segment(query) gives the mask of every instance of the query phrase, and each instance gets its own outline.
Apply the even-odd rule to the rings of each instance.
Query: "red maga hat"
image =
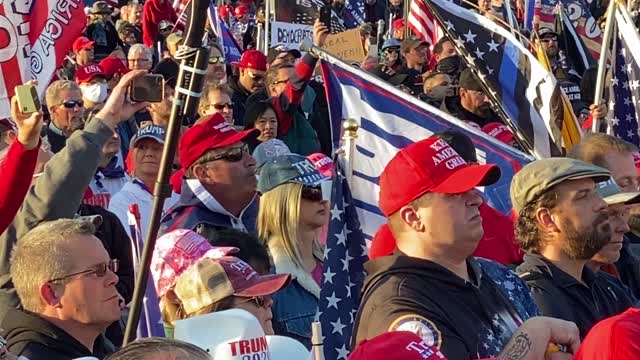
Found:
[[[178,151],[180,162],[185,169],[189,168],[194,162],[209,150],[223,147],[240,142],[252,136],[257,137],[260,130],[253,129],[242,131],[238,131],[226,122],[220,113],[215,113],[208,118],[203,122],[188,129],[181,138]]]
[[[428,192],[439,193],[462,193],[479,186],[494,184],[500,178],[500,169],[495,165],[470,165],[444,140],[433,136],[424,140],[412,144],[398,152],[387,165],[381,174],[379,182],[380,190],[380,196],[379,207],[386,216],[391,215],[407,204]]]

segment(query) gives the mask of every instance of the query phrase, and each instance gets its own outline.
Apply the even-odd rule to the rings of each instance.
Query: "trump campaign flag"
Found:
[[[86,25],[83,0],[24,0],[22,1],[0,1],[0,118],[10,117],[10,99],[14,92],[14,87],[32,79],[38,80],[38,93],[42,96],[55,72],[71,48],[73,42],[82,32]]]
[[[398,151],[412,143],[429,137],[434,133],[450,129],[461,131],[470,137],[476,146],[479,162],[497,164],[501,169],[502,175],[498,183],[484,189],[484,198],[495,208],[504,213],[510,212],[511,208],[509,192],[511,179],[517,170],[530,161],[531,157],[490,137],[455,118],[407,94],[366,72],[327,55],[321,64],[329,105],[334,135],[340,133],[340,126],[343,119],[352,118],[356,120],[360,127],[355,141],[356,149],[350,161],[353,165],[353,174],[350,185],[352,200],[351,204],[355,206],[366,239],[370,240],[381,225],[386,224],[386,219],[378,207],[379,195],[378,179],[385,166]]]

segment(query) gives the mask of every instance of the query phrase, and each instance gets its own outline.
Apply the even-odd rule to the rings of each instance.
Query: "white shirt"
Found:
[[[114,213],[128,232],[131,237],[128,216],[129,205],[133,204],[137,204],[139,209],[140,215],[141,234],[143,241],[146,237],[146,233],[152,212],[153,200],[153,194],[146,189],[139,180],[134,179],[126,183],[119,192],[112,196],[108,210]],[[172,192],[171,196],[165,199],[162,215],[170,208],[179,201],[179,195]]]

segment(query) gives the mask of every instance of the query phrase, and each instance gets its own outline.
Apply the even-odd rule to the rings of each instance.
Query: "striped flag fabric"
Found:
[[[640,107],[640,38],[634,24],[630,19],[630,16],[625,16],[626,9],[616,6],[615,19],[617,26],[617,35],[614,39],[614,45],[611,55],[612,60],[611,65],[613,75],[610,81],[609,113],[607,117],[610,121],[610,134],[636,145],[640,145],[639,123],[640,117],[639,111]]]
[[[434,45],[437,41],[437,25],[429,9],[424,2],[424,0],[412,0],[411,3],[407,21],[408,26],[415,35],[420,39]]]
[[[504,113],[503,116],[517,136],[527,144],[533,155],[539,158],[543,158],[560,155],[562,114],[562,107],[559,96],[553,96],[561,91],[554,76],[545,70],[533,54],[508,30],[482,15],[447,1],[428,2],[434,16],[442,25],[469,67],[473,69],[487,88],[487,94]]]
[[[331,197],[331,214],[323,264],[324,273],[319,302],[319,318],[322,328],[324,352],[324,360],[347,360],[351,340],[352,326],[360,301],[360,294],[364,281],[365,276],[363,264],[367,260],[365,240],[360,225],[349,187],[341,165],[338,160],[336,168]]]
[[[327,61],[321,60],[321,68],[329,105],[329,111],[333,134],[340,134],[343,119],[355,119],[359,126],[355,143],[355,149],[350,159],[353,174],[349,182],[352,198],[351,204],[355,206],[365,239],[368,243],[377,231],[387,220],[378,207],[379,197],[378,178],[387,164],[399,150],[414,142],[425,139],[437,132],[452,129],[463,132],[471,138],[474,143],[479,162],[496,164],[500,167],[502,175],[498,183],[483,189],[485,200],[494,208],[505,214],[509,213],[512,207],[509,194],[511,179],[517,170],[531,161],[531,157],[503,143],[426,103],[405,93],[371,74],[329,56]],[[336,149],[341,136],[334,136]],[[327,336],[325,329],[322,335]]]
[[[188,14],[189,14],[188,9],[188,5],[190,4],[190,0],[174,0],[173,2],[173,6],[177,15],[178,15],[178,19],[174,27],[174,29],[186,26],[186,22]]]
[[[84,11],[84,4],[82,0],[35,0],[31,1],[0,2],[0,16],[3,20],[2,51],[0,51],[0,118],[10,118],[10,99],[14,94],[14,87],[22,84],[29,80],[34,79],[38,81],[38,93],[42,98],[46,88],[71,48],[73,42],[84,30],[86,26],[86,15]]]

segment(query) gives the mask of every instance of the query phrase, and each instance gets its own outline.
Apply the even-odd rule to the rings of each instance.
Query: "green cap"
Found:
[[[511,184],[510,193],[513,207],[518,212],[524,207],[552,187],[564,181],[591,178],[596,182],[602,182],[606,181],[611,177],[610,172],[606,169],[574,159],[561,157],[563,158],[549,158],[534,161],[523,168],[513,177]]]
[[[289,153],[271,158],[266,161],[260,171],[257,187],[258,191],[262,194],[275,188],[276,187],[286,183],[297,183],[309,186],[317,186],[331,178],[322,175],[308,159],[301,155]]]
[[[611,205],[616,204],[635,204],[640,202],[640,192],[622,192],[622,191],[613,179],[606,180],[608,181],[598,183],[597,191],[607,204]]]

